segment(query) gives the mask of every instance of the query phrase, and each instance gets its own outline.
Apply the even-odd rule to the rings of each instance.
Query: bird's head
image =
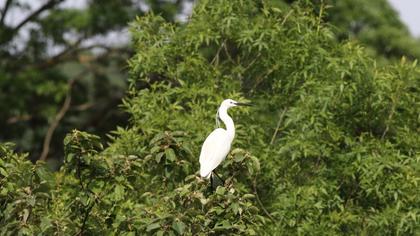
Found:
[[[232,107],[239,106],[250,106],[252,105],[248,103],[244,103],[238,102],[234,100],[230,99],[227,99],[223,101],[221,105],[221,109],[223,107],[227,109]]]

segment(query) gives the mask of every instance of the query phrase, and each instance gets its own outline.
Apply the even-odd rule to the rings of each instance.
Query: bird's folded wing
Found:
[[[201,150],[200,157],[199,162],[200,160],[200,175],[204,177],[209,175],[211,171],[213,171],[224,159],[228,153],[230,149],[230,142],[228,142],[227,131],[221,128],[218,128],[211,133],[207,138],[204,143]]]

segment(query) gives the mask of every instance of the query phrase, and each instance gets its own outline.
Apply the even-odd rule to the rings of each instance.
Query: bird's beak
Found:
[[[239,106],[252,106],[252,104],[248,103],[243,103],[237,102],[236,105]]]

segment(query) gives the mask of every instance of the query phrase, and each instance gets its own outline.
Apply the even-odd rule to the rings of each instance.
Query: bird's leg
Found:
[[[210,173],[210,180],[211,184],[210,187],[212,193],[213,191],[213,175],[214,174]]]
[[[219,179],[222,183],[222,185],[224,185],[224,181],[214,170],[213,172]]]

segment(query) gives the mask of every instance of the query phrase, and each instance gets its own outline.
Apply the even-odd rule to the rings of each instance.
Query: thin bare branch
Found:
[[[26,24],[31,21],[37,17],[44,11],[49,9],[53,7],[59,3],[63,1],[64,0],[50,0],[33,12],[18,24],[18,25],[11,31],[16,32]]]
[[[45,161],[47,158],[50,149],[50,145],[52,137],[56,128],[58,127],[59,123],[65,115],[69,109],[71,104],[71,92],[74,82],[81,77],[85,75],[86,71],[87,70],[83,70],[79,75],[72,79],[68,81],[68,90],[63,105],[50,125],[47,131],[46,135],[44,139],[42,152],[39,158],[39,160]]]
[[[289,16],[293,13],[293,9],[289,11],[283,19],[283,22],[282,20],[281,25],[284,25]]]
[[[77,105],[73,107],[72,106],[72,110],[80,111],[84,111],[89,109],[95,105],[94,103],[88,102],[86,103],[82,103],[84,104]]]
[[[211,64],[212,64],[215,62],[217,63],[215,64],[217,67],[219,60],[219,56],[221,51],[224,46],[226,41],[223,41],[221,45],[217,51],[214,57],[210,63]]]
[[[258,203],[263,211],[271,221],[275,222],[275,220],[272,216],[264,206],[261,201],[258,194],[257,190],[256,177],[254,177],[253,180],[253,188],[254,194],[256,197],[256,199]]]
[[[243,72],[247,71],[252,65],[254,65],[257,60],[259,60],[259,59],[261,55],[259,52],[250,63],[244,68]]]
[[[95,205],[95,202],[92,202],[89,207],[88,207],[84,213],[83,222],[82,220],[82,225],[79,231],[76,235],[80,236],[83,235],[83,234],[85,230],[87,220],[90,215],[90,213],[92,209]]]
[[[286,112],[287,109],[286,108],[284,109],[283,110],[280,115],[279,118],[275,131],[271,139],[270,144],[271,146],[274,143],[275,139],[280,128],[281,123],[283,122],[284,116]]]
[[[234,64],[236,64],[236,63],[231,56],[228,50],[226,43],[225,43],[223,47],[226,54],[229,60],[230,61]]]
[[[45,62],[42,62],[44,63],[38,65],[37,67],[44,67],[56,64],[57,63],[62,61],[61,59],[67,55],[73,53],[71,52],[76,51],[84,38],[82,37],[72,44],[69,44],[68,47],[56,55],[52,57]]]
[[[14,116],[7,119],[6,123],[9,124],[14,124],[18,122],[25,121],[27,121],[31,119],[33,117],[30,115],[23,115],[19,116]]]
[[[85,51],[90,50],[95,48],[99,48],[103,49],[107,51],[110,51],[114,49],[113,47],[112,49],[112,47],[105,44],[97,43],[98,44],[93,44],[88,46],[82,47],[81,47],[77,50],[81,51]]]
[[[1,15],[0,21],[0,25],[3,25],[4,23],[5,17],[13,0],[7,0],[3,8]]]
[[[276,71],[280,66],[279,64],[274,64],[276,65],[272,65],[274,66],[268,70],[265,74],[263,74],[256,78],[256,81],[251,91],[254,91],[263,80],[272,73]]]
[[[45,68],[53,66],[64,61],[72,60],[76,60],[80,59],[81,52],[88,51],[94,48],[101,48],[107,51],[102,54],[95,56],[94,55],[90,56],[86,55],[85,58],[87,57],[91,58],[87,61],[91,61],[101,59],[113,53],[116,55],[121,55],[131,52],[124,48],[112,48],[108,46],[101,44],[96,44],[84,47],[80,47],[81,41],[74,44],[51,58],[47,60],[35,65],[36,68]]]
[[[391,110],[389,114],[386,122],[386,126],[384,131],[381,136],[381,139],[384,139],[385,137],[385,136],[389,130],[389,127],[391,122],[394,115],[396,106],[394,102],[392,105],[392,106]]]

